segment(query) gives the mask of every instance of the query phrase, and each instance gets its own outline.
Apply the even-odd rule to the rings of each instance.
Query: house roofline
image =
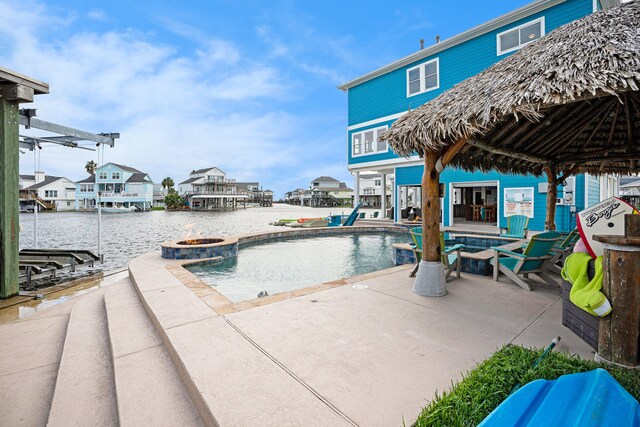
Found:
[[[433,55],[504,26],[521,19],[567,1],[568,0],[538,0],[531,3],[459,34],[407,56],[399,60],[338,86],[338,89],[345,91],[355,86],[385,74],[389,73],[412,63]]]

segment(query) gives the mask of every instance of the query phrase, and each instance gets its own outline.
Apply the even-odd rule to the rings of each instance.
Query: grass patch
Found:
[[[157,207],[153,207],[149,210],[155,211],[159,211],[163,210],[161,211],[165,210],[165,207],[159,207],[155,206]]]
[[[439,394],[423,409],[414,425],[419,427],[426,426],[476,426],[505,399],[517,383],[525,384],[536,379],[554,380],[565,374],[589,371],[600,367],[606,369],[635,399],[640,400],[640,371],[608,366],[592,361],[587,361],[564,353],[552,352],[532,371],[531,366],[545,349],[529,349],[518,346],[509,345],[504,347],[469,373],[458,383],[453,384],[451,391]]]

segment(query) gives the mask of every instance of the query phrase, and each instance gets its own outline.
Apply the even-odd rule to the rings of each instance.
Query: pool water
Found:
[[[237,257],[227,259],[221,262],[191,266],[187,269],[233,302],[237,302],[256,298],[261,291],[266,291],[270,295],[392,267],[394,263],[392,259],[392,243],[407,243],[411,240],[407,234],[389,233],[361,234],[279,240],[241,246]]]

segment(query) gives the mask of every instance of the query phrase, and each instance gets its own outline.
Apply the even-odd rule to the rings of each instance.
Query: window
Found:
[[[48,198],[53,198],[57,197],[57,190],[45,190],[45,197]]]
[[[99,175],[99,179],[102,180],[106,180],[107,178],[107,173],[105,172],[100,172]]]
[[[500,55],[517,50],[523,46],[531,42],[540,38],[545,35],[544,17],[526,23],[498,34],[497,37],[497,54]]]
[[[383,127],[375,128],[352,134],[352,157],[357,157],[357,156],[373,154],[387,151],[388,149],[387,145],[384,141],[380,141],[379,137],[388,129],[388,125]]]
[[[381,180],[377,179],[375,180],[374,181],[374,185],[377,186],[381,186]]]
[[[414,67],[407,70],[407,95],[408,97],[439,88],[439,60],[437,57],[436,59],[429,61]]]
[[[115,180],[120,179],[120,173],[118,172],[113,172],[112,175],[112,179]]]

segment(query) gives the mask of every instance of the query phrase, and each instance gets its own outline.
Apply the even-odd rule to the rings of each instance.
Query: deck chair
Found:
[[[501,237],[521,238],[522,239],[526,238],[527,236],[529,217],[522,215],[512,215],[507,218],[507,227],[500,227]],[[506,233],[502,234],[502,231],[506,231]]]
[[[563,258],[564,254],[571,250],[580,237],[578,230],[576,228],[566,235],[564,239],[559,240],[552,250],[552,256],[549,262],[549,270],[558,274],[561,274],[562,267],[556,264]]]
[[[494,257],[491,261],[493,268],[493,280],[498,281],[499,272],[503,273],[521,287],[527,290],[532,290],[531,286],[520,277],[528,278],[528,274],[536,274],[551,286],[559,286],[556,282],[545,273],[552,257],[554,247],[561,238],[560,233],[553,231],[538,234],[532,237],[523,253],[519,253],[503,249],[499,247],[491,247],[494,251]]]
[[[378,218],[379,214],[379,211],[375,211],[371,216],[371,218]]]
[[[460,252],[466,246],[462,244],[457,244],[450,247],[445,247],[444,233],[442,231],[440,234],[441,260],[445,268],[445,280],[448,280],[449,277],[454,270],[456,271],[456,277],[460,277],[461,267],[461,259]],[[414,278],[418,270],[422,252],[422,227],[416,227],[409,230],[414,243],[414,249],[413,249],[416,260],[416,266],[409,276]]]

